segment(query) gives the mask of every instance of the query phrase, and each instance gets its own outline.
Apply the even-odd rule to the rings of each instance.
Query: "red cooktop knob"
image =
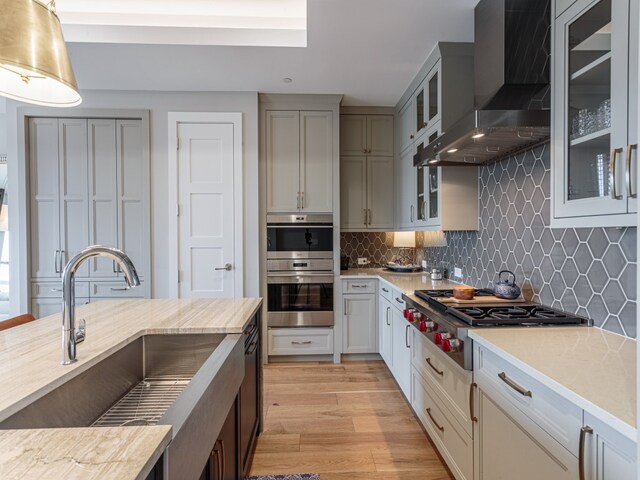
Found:
[[[422,333],[423,332],[427,330],[427,322],[423,320],[422,319],[419,323],[419,329]]]
[[[442,343],[441,347],[443,352],[450,352],[451,350],[451,343],[449,339],[444,339],[443,341],[442,339]]]
[[[409,309],[404,309],[403,311],[403,315],[405,319],[408,319],[409,315]]]
[[[415,313],[412,311],[410,311],[408,317],[408,321],[410,322],[414,322],[415,318]]]
[[[442,334],[440,333],[435,333],[434,336],[434,343],[437,345],[441,345],[442,343]]]

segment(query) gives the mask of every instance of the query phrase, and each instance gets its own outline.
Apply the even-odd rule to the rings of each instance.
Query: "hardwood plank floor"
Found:
[[[264,432],[258,437],[250,475],[297,473],[320,473],[322,480],[449,480],[453,479],[418,422],[383,361],[360,361],[340,364],[318,363],[273,364],[264,368],[265,423]]]

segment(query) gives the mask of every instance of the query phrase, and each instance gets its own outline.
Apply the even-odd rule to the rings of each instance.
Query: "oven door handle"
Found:
[[[333,225],[324,225],[301,223],[296,224],[287,225],[275,224],[268,224],[267,227],[269,229],[292,229],[296,228],[300,229],[303,228],[334,229]]]
[[[322,273],[305,273],[304,274],[298,273],[267,273],[267,284],[278,284],[301,283],[301,284],[308,283],[315,283],[334,284],[334,279],[333,275],[329,275]]]

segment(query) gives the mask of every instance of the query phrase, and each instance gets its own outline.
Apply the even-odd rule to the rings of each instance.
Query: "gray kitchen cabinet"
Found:
[[[379,344],[379,353],[389,369],[393,368],[392,344],[393,340],[392,317],[392,311],[393,307],[388,299],[382,296],[379,297],[378,320]],[[380,287],[384,289],[389,287]]]
[[[342,231],[389,230],[394,228],[394,122],[393,115],[383,114],[341,114],[341,156],[340,179],[341,227]]]
[[[413,326],[404,318],[401,310],[393,308],[391,316],[392,330],[392,372],[396,381],[407,399],[411,401],[411,334],[410,330]]]
[[[143,282],[141,286],[130,292],[138,299],[149,295],[150,233],[149,188],[149,164],[144,141],[145,135],[142,119],[30,118],[28,122],[30,207],[30,277],[34,285],[47,285],[46,281],[59,282],[64,264],[76,253],[91,244],[103,244],[120,248],[130,256]],[[94,259],[82,265],[77,275],[78,281],[92,279],[92,285],[102,287],[99,291],[110,291],[111,295],[100,294],[96,298],[119,298],[124,276],[114,262],[103,259]],[[61,292],[51,295],[52,288],[31,291],[31,303],[35,316],[43,316],[61,311]],[[86,292],[79,294],[76,287],[77,299],[90,301],[89,282],[83,282]]]
[[[340,118],[340,150],[341,156],[355,156],[362,155],[385,156],[394,156],[394,122],[393,115],[377,114],[365,115],[367,114],[342,114]]]
[[[378,347],[377,294],[347,294],[343,295],[343,345],[342,352],[347,354],[354,353],[378,353]]]
[[[398,119],[398,150],[401,152],[412,146],[413,143],[416,137],[415,112],[416,111],[415,98],[413,97],[406,101],[398,111],[397,117]]]
[[[331,213],[333,209],[333,115],[331,111],[293,111],[267,110],[266,114],[265,143],[267,190],[267,213],[281,213],[301,211],[319,213]]]
[[[400,230],[406,230],[415,228],[415,218],[416,208],[415,203],[416,195],[417,169],[413,167],[413,157],[415,153],[412,143],[410,146],[400,153],[396,169],[396,203],[397,209],[396,214],[397,224]]]
[[[392,156],[364,156],[345,156],[341,158],[341,231],[386,230],[393,229],[394,223],[394,160]]]
[[[636,224],[637,200],[637,93],[638,89],[637,62],[638,45],[637,28],[633,28],[629,18],[637,18],[638,0],[578,0],[570,4],[557,0],[556,9],[564,9],[555,21],[553,46],[554,76],[552,84],[554,118],[552,152],[552,227],[632,226]]]
[[[578,459],[559,444],[534,422],[517,408],[497,394],[480,385],[476,394],[476,411],[478,420],[474,434],[474,480],[514,479],[527,480],[552,479],[557,480],[574,480],[578,478]]]
[[[636,443],[625,437],[600,420],[585,412],[584,417],[584,426],[583,430],[585,450],[583,455],[585,476],[585,480],[635,480],[637,476],[637,454]]]

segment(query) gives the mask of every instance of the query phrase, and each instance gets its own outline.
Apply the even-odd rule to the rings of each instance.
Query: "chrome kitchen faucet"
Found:
[[[77,355],[76,346],[85,340],[86,332],[85,320],[82,320],[78,330],[75,329],[75,273],[85,260],[95,257],[108,257],[115,261],[121,268],[125,276],[125,280],[128,288],[139,286],[140,281],[133,263],[125,253],[118,249],[110,247],[96,245],[85,248],[69,260],[62,273],[63,291],[63,313],[62,336],[62,365],[72,364],[77,361]]]

